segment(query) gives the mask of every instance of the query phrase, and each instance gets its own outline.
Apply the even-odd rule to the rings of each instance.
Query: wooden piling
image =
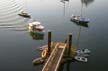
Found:
[[[51,31],[48,31],[48,54],[50,54],[51,48]]]
[[[68,36],[68,56],[70,56],[71,49],[72,43],[72,34],[71,32]]]

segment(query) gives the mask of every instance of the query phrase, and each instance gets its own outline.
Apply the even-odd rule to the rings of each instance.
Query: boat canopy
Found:
[[[40,25],[40,22],[33,22],[28,24],[30,25],[28,26],[32,26],[37,25],[35,26]]]

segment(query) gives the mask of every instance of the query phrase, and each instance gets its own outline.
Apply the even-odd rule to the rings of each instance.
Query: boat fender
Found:
[[[44,60],[48,55],[48,49],[44,49],[46,50],[43,50],[41,55]]]

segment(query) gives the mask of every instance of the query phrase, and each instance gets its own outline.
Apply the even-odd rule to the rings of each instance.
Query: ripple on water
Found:
[[[24,9],[21,5],[16,2],[16,0],[0,0],[0,4],[1,2],[0,7],[0,27],[2,27],[6,26],[4,27],[8,26],[7,27],[11,26],[15,26],[18,27],[15,25],[22,25],[23,27],[23,25],[28,23],[29,19],[24,18],[18,15],[20,12],[24,10]]]

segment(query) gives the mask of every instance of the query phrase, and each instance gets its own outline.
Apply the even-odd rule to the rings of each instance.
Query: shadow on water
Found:
[[[59,68],[58,71],[64,71],[64,66],[66,70],[67,71],[72,71],[70,69],[72,61],[73,62],[75,62],[74,58],[73,60],[66,60],[61,63]]]

